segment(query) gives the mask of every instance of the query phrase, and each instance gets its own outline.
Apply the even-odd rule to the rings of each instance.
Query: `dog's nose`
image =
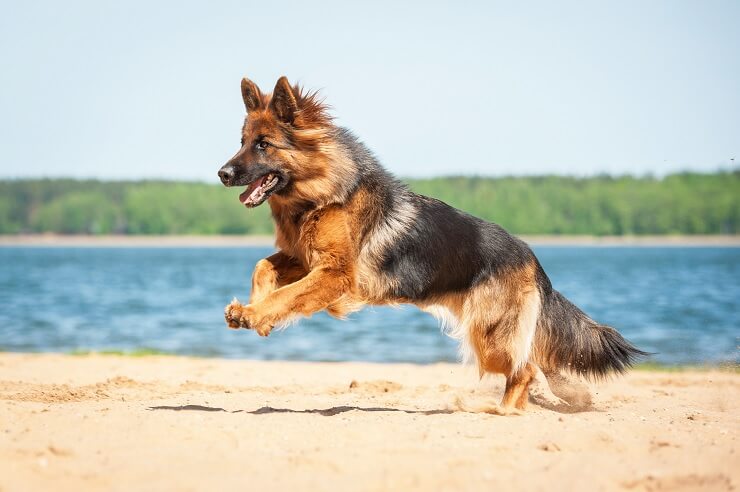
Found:
[[[235,171],[233,165],[227,164],[222,167],[218,172],[218,176],[219,176],[223,184],[229,187],[233,181],[235,175]]]

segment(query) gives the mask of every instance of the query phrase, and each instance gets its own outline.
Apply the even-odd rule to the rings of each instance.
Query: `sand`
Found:
[[[391,364],[262,362],[156,356],[145,357],[0,354],[0,487],[1,491],[34,490],[587,490],[732,490],[740,487],[740,460],[738,454],[740,374],[734,372],[633,372],[623,379],[591,386],[594,404],[577,413],[560,413],[532,404],[525,415],[504,417],[451,410],[457,396],[475,401],[502,395],[503,379],[491,378],[478,382],[473,369],[453,364],[417,365]]]

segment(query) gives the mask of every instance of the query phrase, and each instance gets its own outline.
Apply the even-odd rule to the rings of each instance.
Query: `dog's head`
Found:
[[[325,106],[317,99],[316,93],[305,94],[298,86],[291,86],[285,76],[278,80],[272,95],[263,95],[257,85],[245,77],[241,83],[241,91],[247,113],[242,130],[241,147],[234,157],[219,169],[218,175],[225,186],[247,186],[239,198],[246,207],[256,207],[272,196],[295,200],[316,201],[320,194],[331,192],[327,179],[331,173],[330,164],[332,123]]]

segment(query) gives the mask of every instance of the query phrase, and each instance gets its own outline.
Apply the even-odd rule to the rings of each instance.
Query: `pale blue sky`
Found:
[[[0,20],[0,171],[2,177],[50,176],[195,179],[216,182],[216,169],[237,150],[243,110],[238,81],[245,74],[268,92],[281,74],[322,91],[341,123],[353,129],[393,172],[406,176],[457,174],[527,174],[664,173],[676,170],[711,170],[734,167],[731,158],[740,159],[740,5],[739,1],[487,2],[256,2],[161,2],[47,1],[5,2]]]

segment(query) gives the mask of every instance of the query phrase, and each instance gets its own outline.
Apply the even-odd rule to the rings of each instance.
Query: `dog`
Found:
[[[623,372],[645,353],[631,345],[613,328],[596,322],[554,289],[539,262],[527,244],[496,225],[470,215],[433,198],[416,194],[385,170],[371,151],[348,130],[335,124],[316,92],[307,92],[281,76],[271,94],[263,94],[255,83],[244,77],[240,88],[247,112],[239,152],[217,171],[224,186],[246,186],[238,198],[245,207],[256,207],[267,201],[274,220],[278,252],[256,263],[249,302],[246,306],[235,300],[224,309],[228,327],[254,329],[260,336],[268,336],[274,327],[323,310],[338,318],[365,305],[413,304],[442,320],[451,336],[460,340],[463,359],[476,363],[481,377],[487,373],[503,374],[507,379],[501,406],[506,414],[524,410],[528,400],[529,386],[540,369],[546,374],[558,374],[562,370],[592,379]]]

